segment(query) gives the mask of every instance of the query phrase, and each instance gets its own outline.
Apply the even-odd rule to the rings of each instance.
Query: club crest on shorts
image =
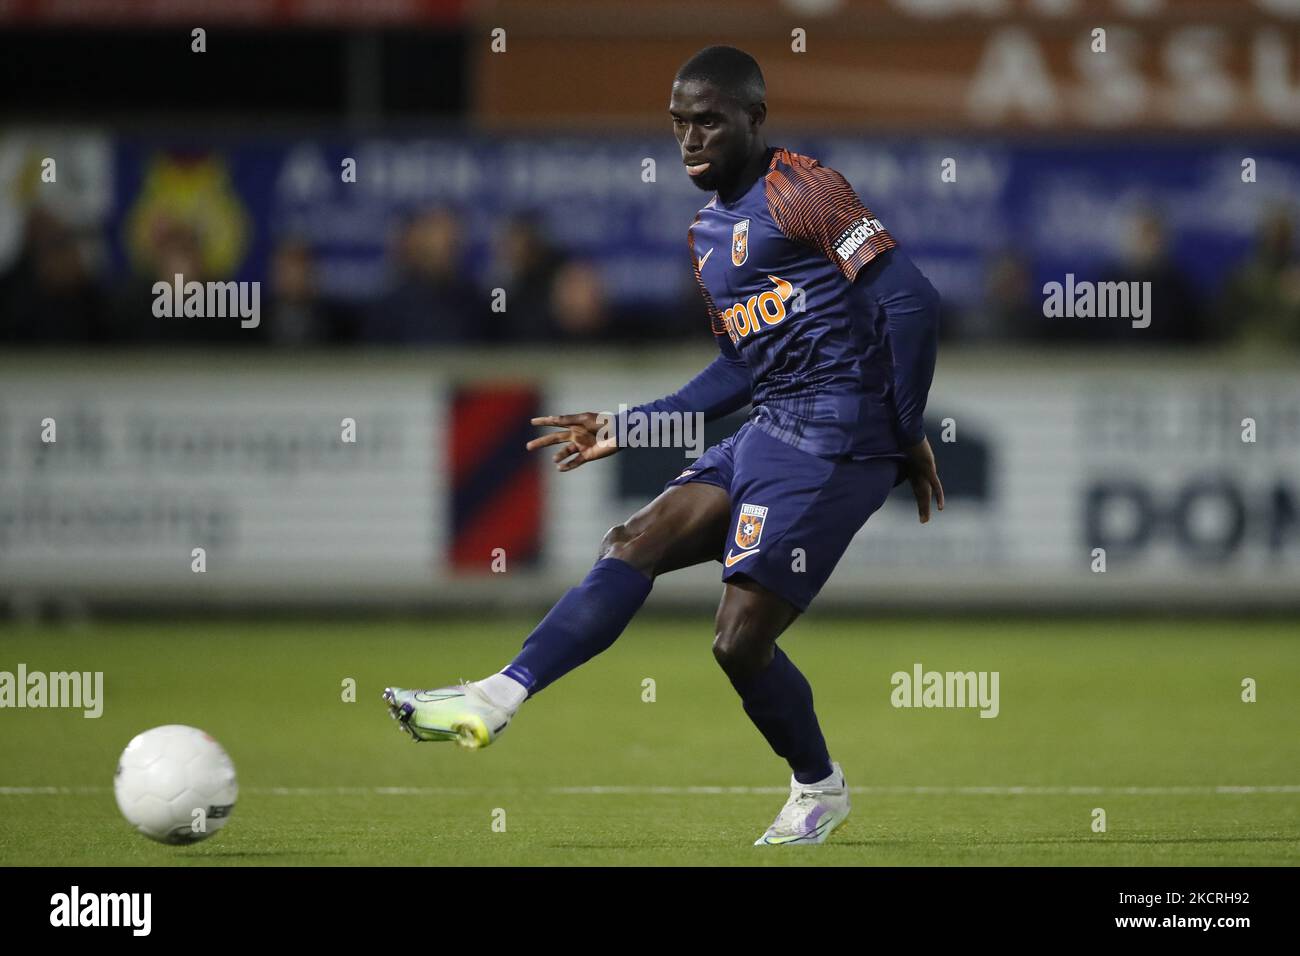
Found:
[[[742,504],[734,537],[735,544],[742,549],[748,550],[758,546],[768,510],[767,507],[749,504]]]
[[[734,266],[741,266],[746,262],[748,254],[748,235],[750,220],[745,219],[734,225],[731,245],[732,261]]]

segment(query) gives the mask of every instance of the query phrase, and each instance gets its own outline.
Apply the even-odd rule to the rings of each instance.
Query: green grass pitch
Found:
[[[107,623],[69,630],[0,629],[0,669],[104,671],[106,703],[99,720],[60,710],[0,710],[0,864],[7,865],[583,865],[964,865],[1293,865],[1300,862],[1300,644],[1295,621],[1007,620],[805,618],[781,642],[810,679],[827,740],[854,788],[854,816],[821,848],[752,848],[783,802],[789,772],[752,727],[710,651],[710,616],[693,617],[641,617],[614,647],[529,702],[497,745],[475,754],[444,744],[415,744],[399,732],[379,701],[384,685],[432,686],[485,676],[508,661],[533,622],[520,618],[431,618],[426,621]],[[116,758],[134,733],[165,722],[193,724],[215,735],[235,761],[242,790],[230,824],[208,842],[174,849],[134,835],[117,812],[111,788]],[[889,676],[920,661],[926,669],[1000,672],[1000,715],[984,720],[972,709],[894,709]],[[1244,677],[1257,680],[1258,702],[1240,700]],[[357,702],[342,701],[343,679],[356,680]],[[1093,808],[1105,809],[1106,832],[1093,832]],[[655,681],[655,701],[642,701],[644,679]]]

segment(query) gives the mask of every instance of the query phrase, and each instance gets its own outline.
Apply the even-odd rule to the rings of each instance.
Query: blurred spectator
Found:
[[[1300,348],[1300,264],[1295,253],[1293,215],[1290,209],[1275,210],[1262,222],[1254,252],[1229,278],[1219,315],[1228,337],[1240,343],[1261,347],[1284,345]]]
[[[396,249],[396,274],[394,284],[371,310],[363,330],[365,340],[378,343],[455,343],[488,339],[492,318],[488,297],[465,278],[461,254],[461,223],[451,209],[437,208],[418,215],[401,230]]]
[[[317,267],[311,248],[302,240],[290,239],[279,244],[272,254],[269,270],[268,296],[263,305],[262,330],[265,339],[275,346],[312,346],[348,341],[355,337],[354,317],[345,306],[325,301],[320,295],[317,277]]]
[[[980,303],[953,317],[951,322],[941,322],[941,334],[945,324],[955,327],[955,336],[964,341],[1000,341],[1038,338],[1047,334],[1040,296],[1035,295],[1030,268],[1024,257],[1012,250],[1004,250],[994,257],[987,268],[983,298]]]
[[[592,264],[575,260],[565,264],[557,274],[551,292],[551,306],[555,319],[555,335],[561,341],[599,341],[607,339],[611,323],[610,309],[598,269]]]
[[[1150,283],[1147,303],[1150,325],[1144,328],[1134,328],[1131,323],[1105,321],[1093,323],[1099,338],[1124,340],[1135,344],[1150,343],[1200,344],[1206,341],[1209,332],[1200,296],[1185,275],[1174,263],[1170,255],[1165,224],[1154,210],[1144,209],[1135,214],[1125,239],[1122,259],[1102,271],[1105,281]]]
[[[688,260],[682,271],[678,294],[666,304],[649,301],[626,304],[619,308],[613,322],[612,335],[621,343],[631,343],[668,340],[689,344],[708,343],[712,338],[712,322],[703,297],[691,271]]]
[[[225,318],[185,316],[155,316],[154,311],[154,283],[161,281],[171,286],[179,273],[185,282],[205,282],[209,280],[203,260],[202,239],[197,228],[191,223],[169,218],[160,218],[152,224],[140,270],[121,285],[116,293],[113,306],[112,335],[114,341],[134,345],[168,345],[210,343],[239,344],[255,344],[263,338],[259,330],[243,329],[238,318]]]
[[[553,338],[559,326],[553,313],[553,287],[557,276],[565,264],[565,256],[548,242],[542,231],[539,217],[530,213],[520,213],[508,218],[497,233],[495,266],[492,285],[506,291],[506,312],[493,314],[494,338],[513,342],[544,342]]]
[[[27,215],[21,251],[12,266],[0,278],[0,340],[16,344],[68,344],[102,341],[104,337],[107,300],[99,284],[88,268],[74,232],[45,208],[33,207]]]
[[[1014,337],[1030,341],[1058,343],[1199,344],[1207,340],[1208,330],[1198,291],[1172,259],[1162,218],[1153,210],[1141,209],[1131,217],[1119,258],[1088,274],[1076,275],[1076,282],[1097,284],[1140,284],[1146,324],[1139,328],[1132,325],[1137,316],[1136,303],[1121,299],[1128,311],[1122,315],[1085,315],[1045,317],[1042,290],[1029,288],[1028,271],[1021,262],[1005,257],[991,271],[987,301],[995,320],[1005,320]],[[1113,304],[1096,301],[1091,306],[1094,310]],[[1028,294],[1024,303],[1019,302],[1021,287]]]

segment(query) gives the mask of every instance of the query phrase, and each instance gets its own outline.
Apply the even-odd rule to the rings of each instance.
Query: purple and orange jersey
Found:
[[[818,456],[864,458],[898,455],[891,362],[883,312],[851,291],[858,272],[897,243],[840,174],[807,156],[770,146],[768,170],[744,194],[727,204],[716,195],[699,211],[687,234],[696,277],[703,293],[724,358],[747,365],[752,386],[752,424],[772,436]]]
[[[706,302],[721,355],[677,392],[631,410],[635,412],[696,412],[711,420],[753,403],[749,421],[668,483],[668,487],[700,481],[724,489],[731,499],[733,532],[719,551],[724,580],[744,574],[803,610],[814,599],[857,532],[904,477],[904,451],[924,439],[923,416],[937,356],[939,295],[839,173],[787,149],[769,148],[765,173],[729,204],[716,196],[698,213],[687,234],[696,278]],[[806,567],[791,561],[797,551],[805,554]]]

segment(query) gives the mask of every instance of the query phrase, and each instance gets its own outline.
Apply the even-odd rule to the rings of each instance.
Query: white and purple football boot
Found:
[[[851,810],[848,788],[840,764],[833,763],[833,773],[827,781],[804,785],[791,778],[791,795],[774,822],[753,845],[813,845],[823,843],[834,829],[846,820]]]

